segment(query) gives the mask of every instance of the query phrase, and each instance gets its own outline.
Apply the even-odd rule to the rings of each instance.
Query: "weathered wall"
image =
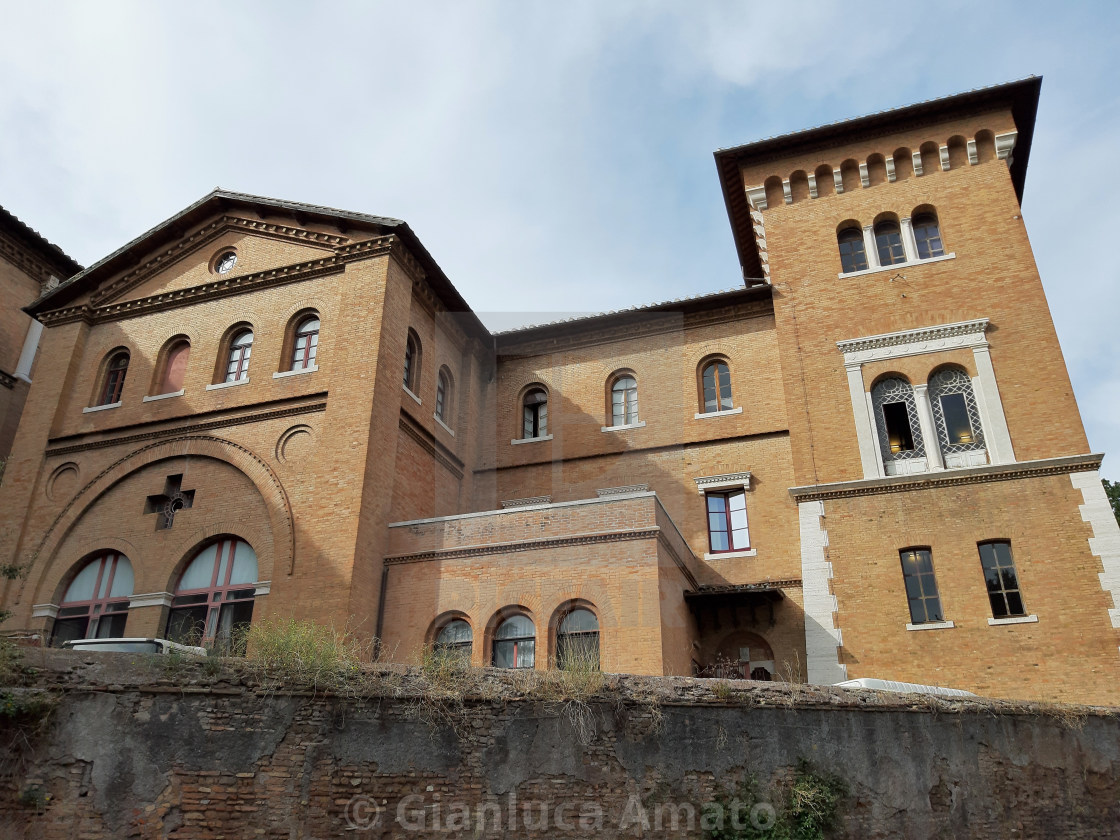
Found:
[[[1115,710],[1012,706],[984,701],[939,704],[872,692],[811,691],[756,683],[616,677],[592,712],[590,737],[582,740],[563,707],[523,698],[509,677],[488,676],[488,698],[469,702],[456,727],[432,727],[416,716],[418,680],[400,672],[382,686],[395,695],[358,704],[329,697],[264,691],[233,677],[205,678],[202,669],[177,671],[174,686],[160,667],[125,655],[104,655],[84,666],[79,656],[47,651],[44,682],[65,693],[45,732],[0,789],[0,836],[7,838],[273,838],[491,836],[702,837],[698,816],[691,831],[686,810],[729,795],[750,775],[762,792],[789,776],[799,757],[843,778],[851,791],[839,808],[843,826],[834,836],[857,838],[1007,837],[1120,838],[1120,717]],[[486,831],[476,831],[481,803],[491,803]],[[664,809],[677,808],[677,831]],[[543,827],[525,828],[527,804],[534,824]],[[505,834],[491,829],[499,818]]]

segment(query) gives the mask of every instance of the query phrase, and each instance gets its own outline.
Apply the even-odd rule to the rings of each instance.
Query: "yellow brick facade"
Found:
[[[1037,87],[1028,81],[716,154],[746,281],[742,289],[667,305],[496,334],[486,331],[408,227],[393,220],[216,191],[33,304],[46,328],[36,374],[0,494],[0,560],[26,565],[28,573],[2,591],[11,630],[46,641],[67,615],[66,591],[86,562],[109,551],[128,557],[133,571],[126,635],[165,635],[184,570],[214,540],[236,536],[256,552],[252,618],[291,616],[348,626],[400,661],[415,661],[451,620],[467,622],[474,665],[492,664],[501,622],[517,613],[531,620],[535,668],[556,666],[560,624],[572,608],[589,609],[598,623],[601,667],[629,673],[750,675],[819,683],[863,677],[945,685],[999,696],[1117,702],[1120,644],[1114,589],[1120,587],[1120,530],[1100,510],[1103,497],[1018,208]],[[972,382],[985,446],[951,460],[927,434],[925,460],[901,466],[879,450],[871,391],[886,377],[912,382],[919,412],[930,376],[949,365]],[[836,236],[849,223],[870,227],[892,212],[900,222],[930,207],[937,212],[945,255],[842,276]],[[1026,613],[993,622],[977,545],[1009,540]],[[932,556],[944,620],[914,622],[898,552],[920,546]],[[744,492],[749,543],[731,552],[712,551],[706,502],[712,494]],[[701,370],[717,358],[729,369],[732,409],[704,412]],[[315,368],[290,371],[296,328],[310,314],[321,321]],[[623,374],[637,381],[637,421],[615,429],[610,386]],[[167,347],[186,339],[191,347],[181,395],[161,395]],[[193,496],[165,527],[152,501],[178,476]],[[223,382],[234,335],[254,332],[247,379]],[[120,351],[130,355],[119,403],[103,408],[107,363]],[[523,401],[534,388],[547,394],[547,430],[526,436]],[[231,271],[217,271],[227,252],[238,257]]]

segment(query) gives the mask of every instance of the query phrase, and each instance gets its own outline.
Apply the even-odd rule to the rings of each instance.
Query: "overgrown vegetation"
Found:
[[[1111,482],[1106,479],[1102,479],[1102,483],[1107,497],[1111,505],[1116,520],[1120,525],[1120,482]]]
[[[806,759],[800,759],[791,782],[771,787],[769,800],[759,797],[753,779],[739,790],[735,798],[719,801],[725,818],[720,827],[708,829],[706,833],[710,840],[824,840],[830,831],[838,825],[840,805],[848,794],[847,783],[837,775],[818,772]]]

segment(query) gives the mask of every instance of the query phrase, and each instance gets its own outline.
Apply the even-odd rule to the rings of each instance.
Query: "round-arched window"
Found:
[[[218,643],[224,646],[238,647],[239,635],[251,623],[258,570],[256,554],[249,544],[237,537],[224,537],[198,551],[181,575],[173,597],[167,630],[167,639],[189,644]]]
[[[725,361],[718,360],[708,363],[704,368],[702,373],[703,413],[732,410],[733,406],[729,366]]]
[[[452,655],[469,663],[471,656],[473,633],[470,625],[466,620],[456,619],[447,623],[438,633],[435,643],[435,649],[437,653]]]
[[[316,367],[317,348],[321,323],[318,316],[311,316],[302,321],[296,331],[290,370],[300,370]]]
[[[52,632],[51,645],[60,645],[69,640],[89,638],[115,638],[123,636],[129,607],[129,598],[133,591],[133,572],[129,559],[119,552],[107,551],[86,563],[70,583],[60,604]]]
[[[612,426],[632,425],[638,423],[638,399],[636,379],[630,375],[623,375],[616,379],[612,385],[611,394]]]
[[[242,330],[235,335],[231,342],[225,378],[226,382],[240,381],[247,379],[254,335],[252,330]]]
[[[535,628],[532,621],[527,616],[519,614],[508,618],[498,627],[493,644],[493,666],[501,668],[533,668],[535,664]]]
[[[559,624],[557,632],[557,667],[566,670],[599,670],[599,623],[594,613],[584,608],[576,608],[567,613]]]

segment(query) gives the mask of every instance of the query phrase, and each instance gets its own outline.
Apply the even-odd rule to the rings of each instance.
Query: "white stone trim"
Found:
[[[978,375],[974,380],[974,391],[984,427],[984,436],[985,444],[993,464],[1015,463],[1016,459],[998,388],[987,342],[972,347]]]
[[[511,440],[511,445],[518,445],[538,442],[549,441],[553,439],[553,435],[550,434],[532,438],[514,439]]]
[[[608,432],[621,431],[640,428],[646,426],[646,422],[643,420],[635,423],[612,426],[605,426],[601,427],[601,432]]]
[[[895,182],[897,179],[895,162],[893,155],[885,157],[886,170],[888,182]]]
[[[142,398],[142,402],[150,402],[183,396],[185,393],[185,389],[181,389],[176,392],[170,392],[162,394],[146,396]]]
[[[969,139],[966,144],[968,155],[970,165],[977,165],[979,162],[977,143],[975,139]]]
[[[543,496],[520,498],[521,499],[504,500],[500,502],[501,509],[507,509],[546,505],[550,505],[552,501],[552,495],[541,495]]]
[[[705,561],[731,559],[753,557],[757,556],[757,549],[752,548],[745,550],[737,550],[722,552],[710,552],[703,555]]]
[[[766,210],[768,206],[766,196],[765,187],[762,185],[745,189],[748,201],[752,208],[761,211]]]
[[[129,607],[131,609],[149,607],[170,607],[172,602],[173,594],[165,591],[166,592],[159,592],[140,594],[135,594],[130,596]]]
[[[954,621],[941,621],[939,622],[926,622],[918,624],[906,623],[906,631],[938,630],[941,629],[951,629],[955,627]]]
[[[915,176],[923,176],[923,167],[920,149],[912,152],[912,160]]]
[[[615,497],[637,493],[649,492],[649,484],[637,484],[633,485],[596,489],[596,493],[599,498]]]
[[[866,188],[870,187],[869,169],[866,162],[859,162],[859,172],[862,186]]]
[[[1024,616],[1001,618],[988,618],[987,622],[989,626],[994,626],[1018,624],[1033,623],[1038,623],[1038,616],[1033,614],[1032,615]]]
[[[86,407],[82,409],[85,414],[117,408],[123,404],[121,400],[114,403],[95,406]]]
[[[863,237],[865,250],[865,254],[869,268],[863,271],[869,273],[881,269],[877,247],[875,239],[873,225],[870,224],[863,226]],[[851,274],[858,274],[864,272],[851,272]]]
[[[278,379],[302,374],[315,372],[319,369],[317,365],[313,365],[304,368],[274,372],[273,377],[274,379]]]
[[[419,525],[463,520],[500,515],[510,513],[520,513],[529,510],[557,509],[584,505],[607,504],[617,501],[617,497],[605,497],[603,498],[583,499],[554,503],[534,503],[530,505],[484,511],[478,511],[469,513],[394,522],[387,524],[388,528],[408,527]],[[632,497],[646,497],[657,500],[657,494],[652,491],[642,493],[635,493]],[[551,498],[549,495],[536,498]]]
[[[30,383],[31,369],[36,355],[39,342],[43,329],[43,325],[35,319],[32,319],[25,337],[24,344],[13,375]]]
[[[869,396],[864,388],[861,366],[857,365],[846,365],[846,369],[861,461],[865,478],[882,477],[882,460],[876,445],[876,438]]]
[[[228,382],[224,382],[207,385],[205,390],[209,391],[244,385],[249,383],[249,377],[245,377],[245,378]]]
[[[710,490],[717,490],[732,489],[740,487],[746,491],[750,491],[751,474],[748,470],[744,472],[693,478],[701,495]]]
[[[997,158],[1001,160],[1007,160],[1009,165],[1012,161],[1012,153],[1015,147],[1018,135],[1017,130],[1005,133],[996,135],[994,139]]]
[[[949,349],[968,348],[987,345],[985,333],[990,321],[986,318],[863,337],[837,342],[837,347],[844,355],[844,365],[864,364],[868,362],[917,355]]]
[[[1070,477],[1074,487],[1081,490],[1084,502],[1079,507],[1082,519],[1093,527],[1093,535],[1088,541],[1091,553],[1100,559],[1103,571],[1099,575],[1100,586],[1112,599],[1112,606],[1108,612],[1113,627],[1120,628],[1120,530],[1100,479],[1099,471],[1092,471],[1071,473]]]
[[[818,187],[816,179],[815,173],[809,173],[807,177],[809,188],[811,198],[815,199],[819,197]]]
[[[433,418],[437,423],[441,427],[454,438],[456,432],[450,427],[441,419],[437,413],[433,413]]]
[[[693,419],[705,419],[740,414],[744,411],[741,406],[732,409],[709,412],[696,413]]]
[[[923,440],[923,446],[926,456],[926,465],[928,470],[937,471],[946,468],[940,449],[940,444],[928,392],[928,384],[923,384],[912,385],[914,393],[919,423],[919,427]]]
[[[271,580],[267,581],[259,581],[252,584],[254,587],[254,597],[263,596],[270,594],[271,584]]]
[[[901,263],[897,263],[887,266],[879,266],[877,260],[877,249],[875,253],[874,266],[867,269],[846,273],[842,272],[838,273],[838,279],[846,279],[885,271],[896,270],[902,267],[925,264],[954,259],[956,258],[955,252],[925,259],[917,259]],[[869,266],[872,264],[871,255],[868,254]]]
[[[421,398],[417,395],[410,389],[402,383],[402,387],[403,391],[417,403],[417,405],[422,405]]]
[[[842,634],[836,623],[837,599],[831,592],[829,582],[833,576],[832,564],[828,562],[825,550],[828,544],[827,530],[823,527],[824,505],[822,501],[807,501],[798,504],[799,516],[805,627],[807,683],[830,685],[847,679],[846,666],[839,662],[838,649],[842,643]]]
[[[833,177],[835,190],[836,194],[842,194],[844,191],[842,174],[842,170],[836,167],[833,171]]]
[[[916,242],[913,230],[911,217],[907,216],[900,219],[901,238],[907,263],[916,263],[920,261],[917,251]]]
[[[44,604],[35,604],[32,608],[32,618],[49,618],[53,619],[57,617],[60,608],[58,604],[46,603]]]
[[[941,167],[943,171],[950,171],[950,159],[949,150],[947,145],[942,145],[939,149]]]
[[[789,179],[783,179],[782,185],[783,189],[784,200],[786,204],[793,204],[791,186]]]

